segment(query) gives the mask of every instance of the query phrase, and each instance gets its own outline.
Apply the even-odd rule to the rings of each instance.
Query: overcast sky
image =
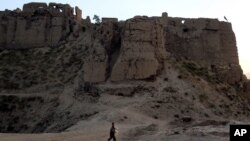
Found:
[[[249,29],[250,19],[249,15],[250,11],[250,0],[53,0],[53,2],[63,3],[67,3],[72,6],[76,6],[80,7],[83,11],[83,17],[84,19],[87,15],[91,17],[95,14],[99,15],[101,17],[116,17],[120,20],[124,20],[132,17],[136,15],[161,16],[161,12],[167,12],[169,16],[174,17],[199,18],[197,17],[217,18],[220,20],[224,20],[223,17],[226,16],[229,22],[231,22],[233,26],[233,29],[236,35],[240,63],[245,73],[250,72],[250,51],[249,42],[250,27]],[[49,2],[49,0],[1,0],[0,10],[8,9],[12,10],[18,7],[21,8],[24,3],[32,2]]]

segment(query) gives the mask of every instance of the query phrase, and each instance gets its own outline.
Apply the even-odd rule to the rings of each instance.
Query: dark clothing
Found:
[[[116,141],[115,133],[116,131],[115,127],[111,127],[110,132],[110,136],[108,140],[109,141],[112,139],[114,140],[112,141]]]
[[[114,140],[112,141],[116,141],[116,137],[113,135],[114,136],[109,136],[111,137],[107,140],[110,141],[112,139]]]

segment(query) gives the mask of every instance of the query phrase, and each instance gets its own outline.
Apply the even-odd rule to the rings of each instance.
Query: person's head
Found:
[[[112,122],[112,126],[114,126],[114,122]]]

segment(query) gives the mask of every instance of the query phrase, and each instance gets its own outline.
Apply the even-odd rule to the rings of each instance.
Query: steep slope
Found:
[[[34,127],[34,129],[44,129],[42,130],[34,130],[31,132],[51,132],[70,131],[65,133],[55,134],[29,135],[0,135],[3,140],[19,139],[40,140],[45,137],[57,140],[65,139],[66,140],[93,140],[107,138],[109,127],[111,122],[115,122],[119,130],[118,138],[121,140],[135,140],[150,139],[167,140],[165,139],[185,140],[186,137],[190,137],[195,140],[208,140],[212,139],[221,140],[227,140],[229,123],[234,123],[236,120],[248,122],[250,103],[245,99],[244,95],[238,95],[234,88],[227,84],[220,83],[216,84],[208,82],[200,76],[196,76],[184,68],[179,68],[184,64],[169,60],[171,63],[166,64],[167,68],[165,73],[152,82],[142,81],[131,81],[115,83],[111,82],[94,85],[84,85],[82,89],[74,90],[72,85],[65,86],[63,90],[60,94],[50,93],[49,89],[42,94],[32,93],[29,94],[39,96],[43,99],[49,99],[54,96],[58,102],[54,101],[49,102],[45,101],[44,104],[38,103],[40,109],[49,109],[43,112],[41,110],[35,109],[36,105],[32,105],[29,109],[42,114],[38,119],[37,115],[31,118],[30,113],[26,112],[27,115],[21,117],[16,123],[12,124],[13,128],[18,132],[29,132],[35,119],[43,124]],[[23,123],[29,121],[27,129],[18,130],[18,124]],[[15,97],[23,98],[26,94],[16,93]],[[53,86],[55,90],[59,86]],[[37,103],[34,99],[31,103]],[[46,115],[50,110],[50,115]],[[13,130],[8,131],[13,133]],[[41,121],[42,119],[47,121]]]
[[[153,80],[145,80],[97,83],[91,83],[83,81],[81,65],[85,61],[78,63],[71,63],[70,67],[62,64],[58,65],[62,61],[51,61],[51,63],[33,60],[34,64],[30,61],[25,62],[32,66],[50,64],[43,74],[37,74],[37,80],[41,80],[44,76],[44,81],[37,81],[40,83],[30,83],[35,86],[27,87],[21,84],[26,81],[32,81],[32,79],[25,79],[11,75],[16,79],[11,79],[10,83],[17,82],[19,87],[11,87],[5,83],[7,87],[1,91],[2,106],[1,111],[2,117],[8,117],[14,120],[9,120],[1,119],[2,125],[1,132],[57,132],[62,131],[82,120],[92,120],[101,118],[101,122],[108,122],[115,121],[120,124],[124,122],[128,117],[130,120],[125,124],[131,124],[135,121],[140,121],[140,115],[154,121],[163,120],[168,124],[175,121],[177,126],[183,116],[191,116],[195,120],[205,120],[209,119],[224,120],[247,120],[249,114],[249,103],[240,92],[231,85],[221,82],[211,75],[207,75],[212,73],[193,62],[187,61],[176,61],[173,57],[168,57],[161,74]],[[64,46],[59,48],[50,48],[52,53],[57,52],[51,58],[60,60],[61,54],[64,54],[65,63],[73,58],[86,57],[73,43],[71,47]],[[75,43],[81,43],[86,36],[78,39]],[[16,50],[14,54],[22,56],[27,56],[23,54]],[[34,69],[29,72],[29,77],[36,71],[40,69]],[[5,54],[9,52],[13,56],[13,50],[4,50]],[[12,70],[10,61],[8,66],[2,65],[2,66]],[[39,50],[44,50],[44,48],[34,50],[31,54]],[[46,54],[44,60],[50,61]],[[131,115],[134,119],[129,118],[127,114]],[[53,72],[54,77],[48,77]],[[15,69],[15,73],[20,71]],[[129,111],[134,113],[126,113]],[[124,112],[117,112],[125,110]]]

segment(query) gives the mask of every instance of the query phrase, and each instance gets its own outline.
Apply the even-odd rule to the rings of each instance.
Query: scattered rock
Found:
[[[184,123],[189,123],[193,121],[193,118],[189,116],[185,116],[181,118]]]

